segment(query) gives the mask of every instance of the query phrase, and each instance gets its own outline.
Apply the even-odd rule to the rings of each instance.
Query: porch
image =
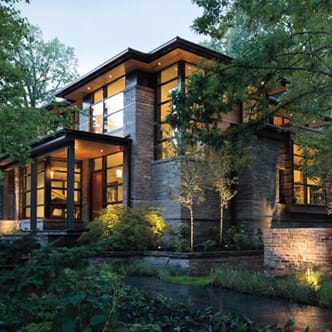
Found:
[[[22,165],[6,156],[0,159],[0,166],[5,175],[3,189],[2,207],[0,224],[4,226],[9,223],[13,225],[15,220],[22,230],[63,230],[70,231],[83,229],[89,221],[94,219],[102,209],[112,205],[126,205],[130,200],[130,192],[128,184],[130,177],[130,139],[126,138],[98,134],[69,129],[63,129],[55,134],[46,137],[32,144],[30,155],[32,160],[30,164]]]

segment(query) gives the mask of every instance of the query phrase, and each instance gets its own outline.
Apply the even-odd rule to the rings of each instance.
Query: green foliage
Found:
[[[89,230],[81,235],[79,241],[82,243],[94,243],[99,242],[105,249],[112,250],[144,250],[157,248],[161,241],[162,236],[167,229],[167,224],[161,216],[161,210],[152,207],[136,208],[114,207],[106,209],[102,212],[98,219],[92,222],[88,226]]]
[[[42,31],[36,26],[29,25],[27,31],[27,35],[22,41],[18,52],[14,54],[14,60],[23,72],[23,77],[22,84],[26,93],[24,99],[24,106],[33,108],[53,101],[55,92],[62,86],[78,77],[77,70],[78,61],[74,53],[74,49],[63,44],[56,38],[49,41],[43,41]]]
[[[17,159],[22,163],[29,161],[28,154],[31,142],[50,133],[52,123],[62,120],[62,116],[58,116],[43,108],[37,108],[41,102],[49,101],[50,94],[58,87],[60,83],[64,84],[70,79],[75,66],[75,60],[72,49],[66,47],[57,40],[46,43],[42,41],[40,33],[35,36],[26,20],[20,17],[19,11],[15,9],[14,4],[19,1],[9,0],[0,2],[0,93],[0,140],[0,152],[9,154],[10,158]]]
[[[242,224],[238,226],[231,226],[227,231],[225,237],[225,248],[236,249],[262,249],[263,245],[263,240],[262,235],[260,230],[258,230],[256,236],[250,235],[246,225]]]
[[[173,94],[173,105],[172,112],[167,121],[181,134],[183,139],[193,145],[197,143],[206,144],[217,149],[222,148],[225,142],[235,141],[244,147],[250,143],[254,133],[261,129],[268,117],[281,110],[290,118],[293,127],[298,128],[311,123],[330,118],[332,101],[332,77],[331,72],[332,54],[331,50],[332,38],[331,32],[332,18],[332,8],[331,1],[303,0],[276,1],[254,0],[193,0],[202,10],[202,15],[195,20],[193,26],[195,31],[212,38],[214,44],[225,44],[231,38],[240,45],[236,58],[201,65],[201,69],[192,76],[182,91]],[[233,110],[236,105],[243,105],[244,115],[249,121],[236,126],[230,126],[223,122],[223,116]],[[277,87],[284,87],[285,91],[277,95],[277,104],[272,105],[270,97]],[[331,144],[328,144],[326,149],[331,157]]]
[[[16,240],[12,242],[6,241],[0,241],[0,265],[13,265],[21,263],[26,261],[31,254],[32,251],[40,247],[38,243],[37,243],[36,239],[33,234],[31,235],[25,235]]]
[[[206,240],[203,245],[203,250],[205,251],[214,250],[216,247],[216,241],[212,240]]]

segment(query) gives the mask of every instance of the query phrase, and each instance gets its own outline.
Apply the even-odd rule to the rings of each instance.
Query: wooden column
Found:
[[[37,229],[37,187],[36,189],[37,184],[36,167],[37,169],[36,161],[31,164],[31,197],[30,226],[30,230],[32,231],[36,231]]]
[[[74,187],[75,165],[75,142],[71,140],[68,144],[67,153],[67,168],[68,166],[67,173],[67,211],[66,226],[66,230],[73,230],[74,228]]]

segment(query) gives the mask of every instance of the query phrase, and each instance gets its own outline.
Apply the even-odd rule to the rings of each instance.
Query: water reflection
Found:
[[[308,325],[311,332],[319,332],[328,329],[332,329],[332,310],[323,309],[313,306],[295,304],[281,299],[262,297],[238,293],[220,288],[213,288],[209,287],[205,288],[185,286],[166,283],[156,278],[141,277],[127,278],[127,282],[133,286],[147,290],[153,293],[160,293],[179,301],[193,305],[199,308],[205,308],[210,306],[216,309],[239,315],[243,315],[263,325],[277,323],[282,327],[290,318],[294,318],[296,323],[295,327],[295,331],[303,331]]]

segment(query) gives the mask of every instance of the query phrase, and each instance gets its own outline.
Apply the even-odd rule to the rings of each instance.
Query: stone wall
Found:
[[[142,86],[134,86],[125,91],[124,127],[124,135],[128,136],[132,139],[131,156],[131,203],[132,206],[140,206],[150,204],[152,196],[151,179],[151,163],[154,158],[154,90],[150,88]]]
[[[264,229],[264,267],[267,273],[274,275],[282,275],[298,271],[304,271],[310,268],[317,268],[332,275],[332,228],[274,228],[270,229]]]
[[[174,232],[178,233],[179,227],[185,224],[190,225],[190,218],[188,210],[180,205],[176,200],[181,184],[180,173],[179,168],[181,164],[178,159],[174,158],[169,159],[154,161],[152,165],[152,185],[153,199],[152,204],[157,207],[161,208],[164,212],[164,216]],[[208,239],[214,239],[214,235],[218,236],[217,232],[220,215],[218,195],[212,189],[205,193],[205,201],[201,204],[194,207],[195,231],[195,245],[199,244]],[[225,227],[229,222],[229,214],[226,214]],[[167,241],[167,236],[165,240]]]
[[[95,264],[114,263],[130,263],[143,261],[159,268],[166,268],[180,270],[189,275],[205,275],[213,270],[222,268],[245,269],[255,271],[263,271],[263,253],[260,251],[248,250],[246,251],[205,252],[180,253],[172,252],[155,251],[135,252],[111,252],[102,256],[97,256],[90,259],[90,262]]]

